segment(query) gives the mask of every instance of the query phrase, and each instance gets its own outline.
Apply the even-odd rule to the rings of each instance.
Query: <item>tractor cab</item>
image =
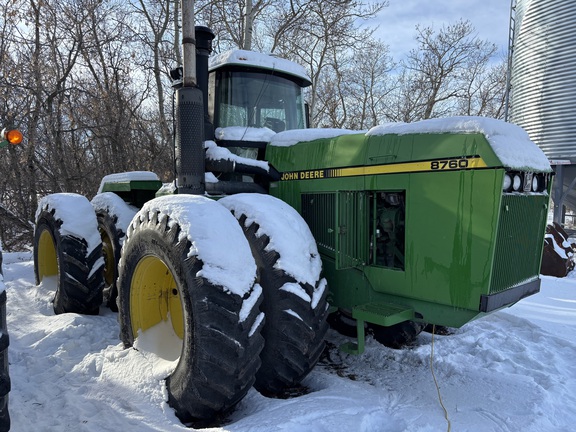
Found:
[[[270,55],[243,50],[233,50],[212,57],[209,66],[208,114],[215,128],[239,127],[254,128],[267,128],[277,133],[287,130],[307,128],[308,124],[303,93],[304,88],[310,86],[311,82],[304,68],[290,61]]]
[[[195,29],[196,41],[196,61],[197,83],[203,99],[204,123],[203,140],[194,148],[205,150],[205,165],[193,175],[189,173],[184,177],[198,179],[207,192],[214,196],[247,192],[267,193],[270,182],[279,180],[280,176],[277,170],[265,161],[266,148],[272,137],[277,133],[289,130],[304,129],[309,126],[307,106],[304,101],[304,89],[312,84],[304,68],[294,62],[270,55],[244,50],[232,50],[210,57],[214,33],[206,27],[198,25]],[[183,86],[183,70],[180,66],[171,72],[172,85],[177,91]],[[181,159],[200,160],[200,156],[195,153],[185,156],[181,155]],[[186,127],[193,127],[193,123],[187,120],[196,114],[186,115]],[[179,149],[188,152],[191,147],[182,145]],[[195,130],[186,136],[199,136]],[[191,96],[186,96],[186,103],[192,101]],[[176,145],[177,150],[182,143]]]

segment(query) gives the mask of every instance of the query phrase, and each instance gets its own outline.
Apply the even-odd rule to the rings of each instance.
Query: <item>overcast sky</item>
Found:
[[[418,23],[425,27],[433,25],[436,29],[441,28],[443,24],[449,24],[457,21],[461,18],[469,20],[475,28],[479,37],[494,43],[498,46],[503,55],[507,50],[510,7],[510,0],[389,0],[389,6],[382,11],[376,20],[366,23],[370,26],[376,25],[380,27],[376,36],[390,46],[391,55],[396,61],[401,60],[410,49],[417,47],[414,38],[416,33],[415,27]]]

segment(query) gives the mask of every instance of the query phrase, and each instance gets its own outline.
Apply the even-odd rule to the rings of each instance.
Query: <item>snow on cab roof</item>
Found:
[[[230,50],[210,57],[209,68],[209,72],[227,65],[235,65],[250,66],[283,72],[290,75],[295,76],[305,81],[309,85],[312,83],[305,69],[300,65],[291,61],[271,55],[245,50]]]

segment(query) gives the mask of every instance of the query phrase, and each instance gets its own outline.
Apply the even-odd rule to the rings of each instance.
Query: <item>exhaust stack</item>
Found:
[[[194,0],[181,0],[182,20],[183,77],[183,86],[176,91],[176,169],[178,193],[199,194],[205,194],[204,138],[204,98],[202,90],[197,85],[196,62],[196,46],[194,26]]]
[[[210,28],[203,26],[195,26],[196,46],[196,78],[197,84],[203,95],[204,117],[204,140],[214,140],[214,128],[212,123],[209,118],[208,111],[208,78],[209,57],[212,52],[212,41],[215,37],[214,33]]]

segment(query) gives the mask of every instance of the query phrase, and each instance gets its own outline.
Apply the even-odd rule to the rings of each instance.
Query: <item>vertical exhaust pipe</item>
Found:
[[[214,129],[213,125],[210,121],[208,113],[208,75],[209,57],[212,52],[212,41],[216,36],[210,28],[203,26],[195,26],[196,46],[196,64],[197,84],[203,95],[204,117],[204,140],[214,140]]]
[[[205,194],[204,135],[204,99],[202,91],[197,85],[196,64],[196,45],[194,27],[194,0],[181,0],[182,24],[183,72],[183,86],[176,90],[176,158],[177,184],[178,193],[199,194]]]

